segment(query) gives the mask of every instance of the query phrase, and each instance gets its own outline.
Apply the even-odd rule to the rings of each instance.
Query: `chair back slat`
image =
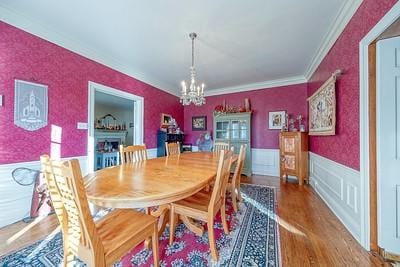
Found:
[[[62,217],[64,238],[66,238],[65,242],[68,242],[68,246],[71,252],[77,256],[81,255],[80,251],[84,250],[91,251],[94,253],[103,253],[104,249],[99,239],[95,225],[92,217],[90,211],[80,167],[78,160],[74,159],[62,162],[57,161],[53,161],[48,158],[42,157],[42,163],[47,174],[46,176],[49,177],[50,185],[54,182],[56,190],[52,190],[54,191],[52,195],[57,196],[61,199],[64,211],[64,216]]]
[[[166,142],[165,145],[166,150],[166,154],[167,156],[174,155],[179,155],[181,153],[180,148],[180,143],[178,142],[174,143],[170,143]]]
[[[125,147],[122,145],[120,145],[120,152],[121,164],[124,164],[138,162],[147,160],[148,158],[147,152],[146,145],[134,145]]]
[[[213,148],[213,152],[218,153],[220,153],[221,150],[227,151],[231,148],[230,147],[229,143],[221,142],[215,142]]]
[[[61,197],[59,193],[59,190],[55,181],[55,173],[54,175],[52,166],[50,166],[49,162],[50,158],[48,155],[44,155],[40,157],[41,160],[42,172],[44,175],[46,181],[47,187],[51,200],[52,205],[62,229],[63,229],[63,219],[64,213],[65,211],[63,206]]]
[[[215,182],[212,193],[211,198],[208,209],[209,211],[214,210],[214,206],[220,201],[225,201],[225,193],[230,173],[230,170],[232,165],[232,161],[233,151],[228,149],[229,150],[221,150],[219,156],[219,162]]]

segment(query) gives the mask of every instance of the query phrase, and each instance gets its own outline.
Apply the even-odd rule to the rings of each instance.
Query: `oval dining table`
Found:
[[[167,204],[183,199],[192,195],[203,189],[215,178],[218,166],[219,154],[211,152],[189,152],[178,155],[171,155],[167,157],[160,157],[139,162],[120,165],[107,168],[89,174],[85,177],[87,197],[91,203],[101,207],[110,208],[144,208],[158,206],[160,207],[150,214],[159,218],[159,234],[162,234],[168,219],[168,213],[169,209]],[[183,221],[188,227],[198,233],[200,232],[197,226],[187,219]],[[234,155],[233,161],[237,161],[237,155]]]

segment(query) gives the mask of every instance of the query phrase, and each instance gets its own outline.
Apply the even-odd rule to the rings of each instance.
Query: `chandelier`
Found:
[[[190,82],[189,89],[187,86],[185,81],[182,81],[181,85],[182,87],[182,94],[180,98],[180,103],[182,103],[182,105],[189,105],[192,103],[197,106],[201,106],[201,105],[205,104],[204,89],[205,86],[203,82],[200,86],[196,81],[196,73],[194,65],[194,41],[197,37],[197,33],[190,33],[189,36],[192,41],[192,63],[190,69]]]

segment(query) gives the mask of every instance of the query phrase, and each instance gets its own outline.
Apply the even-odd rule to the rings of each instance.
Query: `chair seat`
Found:
[[[124,255],[118,255],[120,251],[127,252],[151,234],[152,224],[157,224],[157,219],[154,217],[132,209],[116,209],[101,219],[96,223],[96,227],[104,248],[105,253],[107,260],[112,262]],[[127,248],[121,250],[121,246]]]
[[[206,214],[208,212],[208,208],[211,198],[211,192],[207,192],[203,190],[187,198],[178,201],[173,203],[173,205],[179,209],[189,209],[199,211]]]

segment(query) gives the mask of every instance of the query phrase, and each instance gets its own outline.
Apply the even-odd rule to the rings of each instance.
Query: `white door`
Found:
[[[377,137],[378,167],[378,245],[383,248],[388,252],[400,255],[400,37],[396,37],[377,42]]]

